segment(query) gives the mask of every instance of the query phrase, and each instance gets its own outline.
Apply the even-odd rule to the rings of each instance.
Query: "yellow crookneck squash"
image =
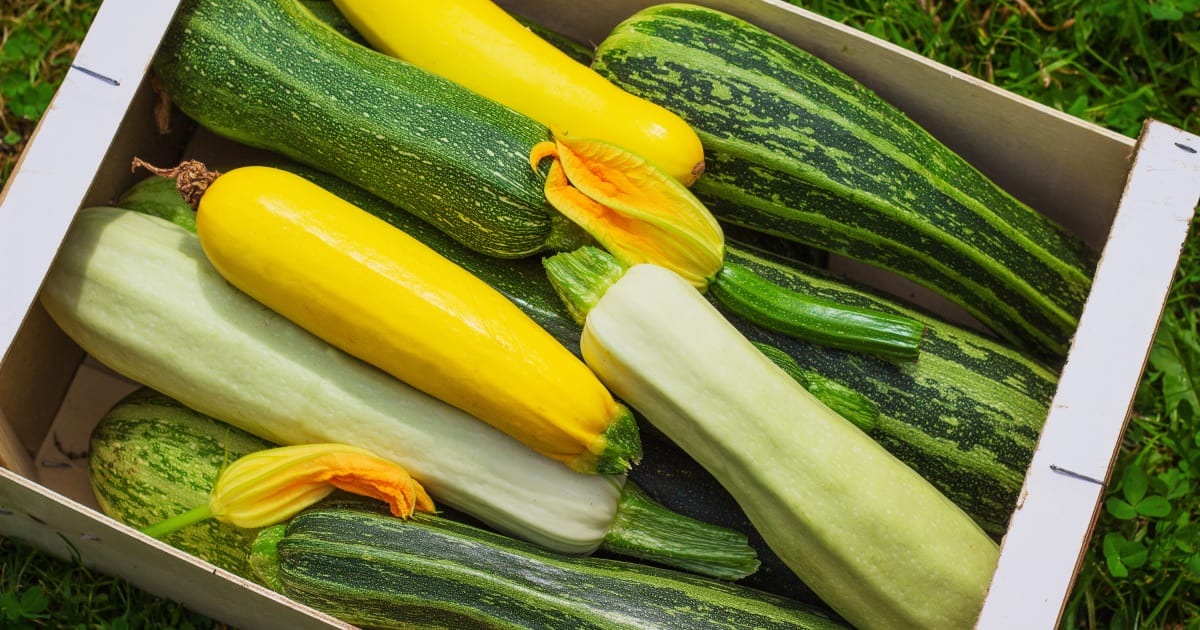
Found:
[[[332,345],[488,423],[540,453],[583,473],[623,474],[642,454],[634,418],[575,356],[500,293],[416,239],[299,176],[278,169],[254,166],[234,169],[209,182],[197,205],[197,231],[204,251],[216,269],[236,287]]]
[[[527,116],[568,137],[598,139],[615,144],[646,159],[689,187],[704,170],[703,146],[694,130],[678,115],[654,103],[631,94],[543,40],[490,0],[447,0],[416,2],[380,2],[376,0],[334,0],[337,7],[356,29],[376,49],[444,77]]]

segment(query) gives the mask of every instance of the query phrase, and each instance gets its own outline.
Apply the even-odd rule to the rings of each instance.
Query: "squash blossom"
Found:
[[[393,515],[407,519],[415,510],[434,512],[434,504],[421,485],[400,466],[360,448],[341,444],[322,443],[280,447],[251,453],[233,462],[219,474],[207,504],[143,529],[143,533],[158,538],[190,524],[212,518],[244,528],[261,528],[281,522],[339,489],[388,502]]]
[[[680,182],[647,160],[616,145],[593,139],[568,139],[555,132],[554,140],[536,144],[531,151],[530,162],[535,171],[543,159],[554,158],[544,185],[544,194],[552,206],[587,232],[625,267],[649,262],[674,271],[703,292],[723,266],[724,238],[720,226],[706,207]]]

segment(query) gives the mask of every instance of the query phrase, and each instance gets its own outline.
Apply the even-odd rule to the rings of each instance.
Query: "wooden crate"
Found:
[[[701,2],[757,23],[821,56],[890,100],[1005,188],[1104,252],[1014,517],[978,625],[982,628],[1053,628],[1057,623],[1084,550],[1200,190],[1200,138],[1164,124],[1149,121],[1137,142],[1037,104],[839,24],[775,0],[708,0]],[[133,154],[164,164],[183,156],[196,139],[180,131],[160,136],[153,121],[154,97],[145,78],[149,63],[177,4],[169,1],[106,0],[66,78],[0,200],[0,463],[0,534],[22,538],[60,557],[78,557],[86,564],[239,627],[330,627],[339,622],[144,536],[99,513],[87,482],[84,455],[90,430],[105,409],[136,385],[91,360],[55,326],[36,301],[37,291],[77,209],[107,203],[135,180],[128,167]],[[569,11],[551,0],[512,0],[501,4],[584,41],[599,42],[614,24],[650,2],[627,0],[572,5]],[[963,313],[899,278],[839,259],[839,271],[942,310],[950,318],[966,321]]]

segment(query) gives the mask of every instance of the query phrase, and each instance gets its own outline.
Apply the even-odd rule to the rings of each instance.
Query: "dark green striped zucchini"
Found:
[[[141,388],[125,397],[103,416],[91,434],[88,463],[90,482],[102,511],[109,516],[134,528],[142,528],[206,504],[212,487],[223,465],[250,453],[275,445],[195,412],[178,402],[151,389]],[[257,532],[210,519],[165,536],[165,542],[242,577],[252,578],[253,574],[247,562],[247,554]]]
[[[584,238],[582,231],[548,206],[543,195],[541,178],[528,167],[530,148],[550,137],[546,127],[429,72],[357,45],[317,19],[294,0],[184,0],[155,58],[154,69],[167,95],[184,113],[214,132],[250,146],[268,149],[352,182],[425,219],[474,250],[498,257],[520,257],[546,249],[570,248]]]
[[[696,129],[705,147],[706,173],[692,189],[723,222],[789,238],[886,268],[929,287],[957,303],[1005,339],[1026,349],[1063,357],[1089,289],[1096,255],[1058,226],[1009,195],[890,104],[833,67],[756,26],[717,11],[682,3],[649,7],[620,24],[597,48],[593,68],[629,91],[673,110]]]
[[[831,629],[845,626],[802,604],[762,592],[666,570],[612,560],[565,556],[436,516],[419,514],[405,521],[378,512],[327,507],[303,512],[286,524],[263,530],[254,546],[252,562],[263,581],[294,600],[353,624],[374,628],[438,627],[443,628],[790,628]]]

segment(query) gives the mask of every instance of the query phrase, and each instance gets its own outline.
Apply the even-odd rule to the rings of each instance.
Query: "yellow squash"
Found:
[[[197,229],[205,253],[222,276],[238,288],[325,341],[486,422],[541,453],[584,473],[623,473],[642,455],[633,415],[618,403],[583,363],[500,293],[409,235],[298,176],[268,167],[243,167],[218,176],[199,199]],[[331,408],[329,421],[337,422],[337,410]]]
[[[656,104],[630,94],[534,34],[490,0],[447,0],[412,2],[384,2],[377,0],[335,0],[336,6],[374,48],[446,78],[557,130],[564,137],[601,139],[638,154],[689,187],[704,171],[703,148],[694,130],[679,116]]]

